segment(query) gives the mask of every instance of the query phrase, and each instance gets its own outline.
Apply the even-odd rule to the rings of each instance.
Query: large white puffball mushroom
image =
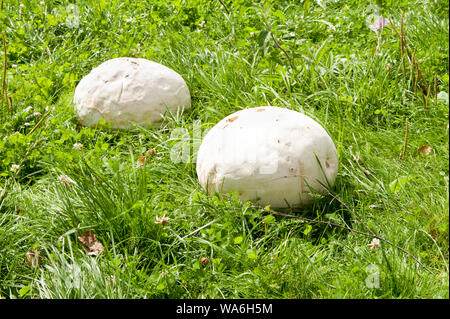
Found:
[[[337,175],[338,167],[337,150],[332,140],[323,127],[311,118],[296,111],[278,107],[263,106],[239,111],[224,118],[207,133],[198,149],[196,169],[200,184],[209,193],[217,192],[221,193],[238,192],[241,202],[252,201],[262,206],[269,205],[273,208],[305,208],[313,202],[313,194],[326,194],[326,188],[333,186]]]
[[[191,107],[191,102],[189,90],[183,78],[173,70],[158,63],[140,58],[121,57],[108,60],[95,68],[78,83],[74,96],[74,102],[81,124],[88,126],[95,126],[102,118],[113,128],[132,128],[134,123],[145,126],[161,124],[162,116],[167,110],[174,114]]]

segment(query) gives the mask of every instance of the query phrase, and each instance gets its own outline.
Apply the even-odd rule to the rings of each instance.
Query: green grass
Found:
[[[12,1],[4,2],[0,18],[7,45],[7,93],[10,97],[10,113],[4,99],[0,99],[0,296],[4,298],[448,298],[449,229],[448,4],[444,1],[322,1],[326,8],[315,1],[225,1],[229,16],[219,1],[77,1],[74,9],[68,1]],[[192,144],[187,164],[171,161],[171,151],[181,141],[171,133],[182,127],[194,138],[200,124],[203,133],[224,117],[240,109],[263,105],[278,106],[304,112],[323,124],[335,142],[341,164],[333,195],[318,199],[310,209],[290,214],[346,225],[357,231],[372,231],[397,246],[381,242],[379,249],[369,249],[370,237],[320,223],[309,224],[297,219],[278,216],[271,218],[267,212],[248,203],[240,203],[235,196],[207,196],[197,181]],[[180,117],[168,117],[161,128],[141,128],[125,131],[79,127],[71,100],[77,82],[99,63],[118,56],[136,56],[159,62],[182,74],[192,94],[192,108]],[[388,25],[379,38],[367,25],[375,5],[400,28],[400,13],[404,14],[406,39],[431,90],[427,105],[416,87],[407,59],[404,74],[399,39]],[[106,249],[101,256],[88,256],[77,237],[86,230],[92,230]],[[32,249],[38,250],[43,258],[38,267],[29,267],[25,254]],[[137,165],[139,157],[153,147],[157,151],[142,168]],[[64,173],[75,182],[65,187],[57,178]],[[54,109],[33,133],[29,133],[52,105]],[[155,224],[156,216],[169,216],[169,226]],[[405,144],[405,119],[409,123],[405,157],[399,159]],[[430,270],[425,269],[397,247],[408,251]],[[417,149],[428,144],[432,151],[426,156]],[[83,144],[83,150],[73,149],[74,142]],[[12,172],[12,164],[21,165],[18,171]],[[436,74],[437,92],[432,81]]]

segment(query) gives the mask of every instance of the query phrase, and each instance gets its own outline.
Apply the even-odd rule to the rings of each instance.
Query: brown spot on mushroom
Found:
[[[226,120],[228,122],[234,122],[238,117],[239,116],[235,116]]]
[[[262,112],[266,110],[264,108],[260,108],[256,110],[258,111],[256,112]]]
[[[280,143],[280,140],[278,138],[277,143]]]
[[[290,174],[294,174],[295,172],[295,168],[291,167],[289,170]]]
[[[135,61],[130,61],[132,65],[133,68],[136,69],[138,68],[139,64]]]
[[[326,168],[329,168],[330,166],[330,165],[327,160],[325,163],[326,164]]]
[[[277,122],[279,122],[279,119],[274,120]]]

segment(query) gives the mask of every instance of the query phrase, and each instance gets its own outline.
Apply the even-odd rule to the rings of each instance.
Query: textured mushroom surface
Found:
[[[323,194],[327,192],[320,183],[329,187],[333,186],[337,175],[338,167],[337,150],[331,138],[322,126],[311,118],[299,112],[279,107],[264,106],[242,110],[232,114],[223,119],[208,132],[202,142],[197,155],[197,173],[200,184],[210,193],[214,192],[225,193],[237,191],[241,201],[252,201],[264,206],[269,205],[273,208],[291,207],[302,208],[311,204],[313,199],[311,193]]]
[[[108,60],[95,68],[78,83],[74,96],[74,102],[79,119],[82,124],[88,126],[95,126],[102,118],[114,128],[133,128],[132,122],[143,126],[160,124],[164,113],[168,110],[174,114],[190,107],[191,103],[189,90],[183,78],[175,71],[158,63],[140,58],[131,58],[124,57]]]

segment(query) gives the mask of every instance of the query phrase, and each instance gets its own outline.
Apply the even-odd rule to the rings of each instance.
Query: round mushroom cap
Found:
[[[132,122],[143,126],[158,125],[162,122],[162,117],[167,110],[175,114],[191,107],[191,100],[189,90],[184,80],[178,73],[167,67],[155,62],[140,58],[119,57],[109,60],[101,64],[80,80],[75,90],[74,101],[77,113],[81,123],[86,126],[96,126],[102,118],[113,128],[129,129],[133,127]]]
[[[322,126],[311,118],[301,113],[285,108],[265,106],[238,111],[224,118],[207,133],[198,151],[196,168],[199,182],[208,193],[217,192],[221,193],[238,192],[241,202],[252,201],[262,206],[269,205],[273,208],[305,208],[313,202],[313,194],[326,194],[326,189],[334,185],[338,169],[337,150],[331,138]]]

